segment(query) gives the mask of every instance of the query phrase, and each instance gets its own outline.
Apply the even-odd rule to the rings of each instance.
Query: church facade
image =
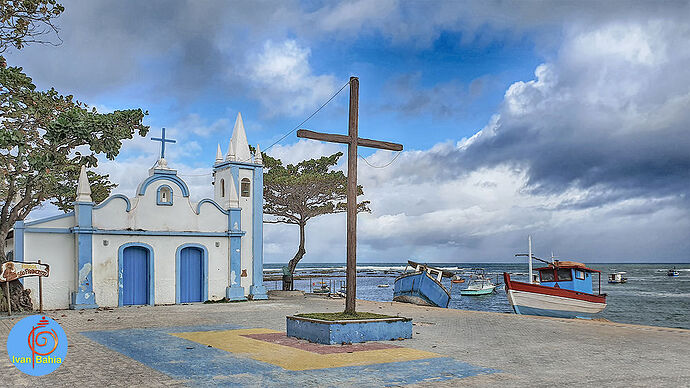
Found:
[[[263,282],[263,170],[260,150],[251,155],[240,113],[238,114],[227,153],[224,157],[219,144],[213,170],[214,198],[193,202],[187,185],[168,164],[164,156],[165,142],[172,142],[163,135],[161,157],[131,197],[116,193],[97,205],[93,203],[85,168],[81,170],[74,211],[53,217],[14,224],[14,261],[41,261],[50,265],[50,276],[43,280],[44,305],[45,309],[110,307],[198,302],[226,297],[231,300],[267,299]],[[38,278],[24,278],[24,287],[30,289],[34,304],[38,304]]]

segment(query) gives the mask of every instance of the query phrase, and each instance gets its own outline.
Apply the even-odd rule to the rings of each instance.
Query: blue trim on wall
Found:
[[[226,290],[226,297],[230,300],[246,300],[244,290],[241,284],[241,237],[230,237],[230,263],[229,286]]]
[[[172,206],[173,204],[173,191],[171,187],[168,185],[164,184],[158,187],[157,192],[156,201],[157,205]],[[169,190],[170,196],[169,201],[162,201],[161,196],[161,190],[163,189],[166,188]]]
[[[92,202],[75,202],[74,204],[77,217],[77,224],[79,228],[92,228],[92,212],[94,205]]]
[[[236,195],[237,193],[238,201],[241,195],[240,191],[239,178],[239,166],[235,165],[231,165],[233,166],[230,166],[230,172],[233,179],[232,180],[232,184],[234,185],[235,189],[235,190]],[[230,193],[227,194],[230,195]]]
[[[235,301],[242,300],[246,300],[244,289],[241,285],[241,236],[245,234],[241,229],[241,208],[230,208],[228,218],[228,230],[230,235],[229,254],[229,270],[228,286],[226,289],[226,297],[230,300]]]
[[[37,233],[78,234],[119,235],[130,235],[139,236],[143,235],[154,236],[182,236],[205,237],[218,237],[241,236],[247,233],[243,231],[219,232],[203,232],[181,231],[155,231],[133,230],[111,230],[86,228],[80,228],[77,227],[73,228],[25,228],[24,233]]]
[[[74,211],[70,211],[70,212],[49,217],[36,220],[30,221],[24,223],[25,226],[30,226],[47,222],[59,219],[70,217],[74,215]]]
[[[123,266],[124,262],[123,257],[124,249],[128,247],[141,247],[148,250],[148,284],[149,288],[148,303],[150,305],[154,305],[155,289],[154,256],[153,248],[147,244],[139,242],[132,242],[121,245],[118,250],[118,306],[123,307]]]
[[[203,252],[202,258],[203,262],[202,269],[203,267],[202,280],[202,297],[204,300],[208,300],[208,282],[209,260],[208,250],[204,245],[195,243],[188,243],[181,245],[177,248],[175,257],[176,263],[176,281],[175,288],[176,292],[175,297],[176,304],[180,304],[180,291],[181,275],[180,271],[181,259],[181,251],[185,248],[192,247],[201,249]]]
[[[131,203],[128,197],[122,194],[116,194],[109,197],[102,202],[95,206],[94,205],[94,210],[96,210],[102,208],[108,204],[111,201],[116,198],[124,200],[126,203],[126,212],[130,212],[131,210]]]
[[[227,168],[229,166],[237,165],[238,166],[253,168],[259,167],[263,167],[262,165],[251,163],[235,161],[225,161],[218,164],[214,164],[214,171],[215,171]]]
[[[142,235],[155,236],[183,236],[206,237],[217,237],[240,236],[244,235],[246,233],[241,231],[225,232],[202,232],[180,231],[155,231],[133,230],[108,230],[96,229],[93,234],[106,235],[134,235],[138,236]]]
[[[241,208],[230,208],[228,211],[228,232],[238,232],[242,231],[241,224]],[[246,232],[242,232],[243,234]]]
[[[156,181],[161,180],[168,180],[178,185],[181,190],[184,197],[189,197],[189,190],[185,182],[181,179],[175,175],[171,174],[162,174],[158,172],[144,180],[139,186],[137,190],[137,195],[144,195],[146,190],[150,184]]]
[[[93,272],[92,255],[93,251],[92,246],[93,242],[92,235],[92,216],[94,204],[91,202],[74,202],[77,221],[77,226],[73,230],[77,244],[77,278],[76,291],[72,293],[71,298],[70,309],[75,309],[98,308],[93,290]]]
[[[22,220],[14,222],[14,248],[13,253],[14,261],[18,261],[23,262],[24,260],[24,240],[25,224]]]
[[[230,213],[229,212],[221,207],[218,203],[211,199],[205,198],[207,199],[203,199],[197,204],[196,213],[197,215],[200,214],[200,209],[202,204],[207,203],[209,203],[213,205],[220,211],[224,214],[228,215]]]
[[[263,285],[263,172],[261,167],[255,167],[253,173],[254,186],[252,207],[253,213],[252,253],[253,251],[252,268],[252,285],[249,289],[253,300],[264,299],[268,299],[266,288]]]
[[[25,233],[49,233],[66,234],[70,234],[74,233],[73,229],[71,228],[25,228]]]

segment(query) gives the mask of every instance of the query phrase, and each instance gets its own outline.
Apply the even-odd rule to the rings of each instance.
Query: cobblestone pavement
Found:
[[[569,320],[423,307],[399,303],[358,301],[358,310],[411,317],[414,323],[413,338],[395,344],[410,348],[437,353],[445,357],[481,368],[488,368],[500,372],[434,382],[419,382],[417,386],[552,386],[556,385],[681,387],[690,385],[690,330],[674,329],[583,320]],[[345,301],[313,297],[300,298],[225,304],[200,304],[165,306],[147,306],[79,311],[63,310],[45,312],[59,322],[66,332],[69,342],[67,358],[56,371],[46,376],[36,377],[25,375],[16,369],[5,355],[0,357],[1,386],[202,386],[206,382],[175,378],[97,342],[80,333],[96,331],[152,329],[178,327],[220,326],[285,330],[285,316],[296,313],[343,310]],[[327,381],[307,380],[306,386],[358,386],[358,375],[349,377],[330,375]],[[12,327],[22,316],[0,318],[0,330],[5,340]],[[256,381],[253,385],[261,386],[270,385],[260,378],[250,379],[261,371],[249,368],[243,381]],[[6,341],[2,339],[0,353],[7,355]],[[368,369],[376,371],[375,364]]]

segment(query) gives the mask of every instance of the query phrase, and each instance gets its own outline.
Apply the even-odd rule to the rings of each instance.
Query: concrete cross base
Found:
[[[226,298],[231,301],[246,301],[247,299],[244,294],[244,288],[240,286],[234,286],[230,287],[226,287]]]
[[[87,292],[83,293],[77,292],[73,292],[71,296],[71,302],[69,308],[73,310],[90,309],[99,307],[95,301],[95,294],[92,292]]]
[[[251,286],[250,289],[250,295],[252,300],[267,300],[268,298],[267,291],[265,287],[263,286]]]
[[[287,336],[303,339],[322,344],[345,344],[371,341],[404,339],[412,337],[412,319],[402,317],[375,319],[330,321],[292,316],[287,316]]]

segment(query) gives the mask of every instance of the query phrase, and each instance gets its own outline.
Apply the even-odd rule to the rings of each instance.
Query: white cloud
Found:
[[[310,49],[301,46],[294,40],[286,40],[280,43],[275,43],[269,40],[265,42],[262,51],[251,56],[247,65],[248,75],[254,86],[252,94],[262,105],[269,116],[281,114],[291,116],[297,116],[316,109],[332,95],[337,89],[337,79],[332,75],[315,75],[309,63]]]
[[[274,158],[280,159],[284,165],[291,164],[295,164],[308,159],[319,158],[323,156],[329,156],[337,152],[347,153],[346,146],[337,144],[313,140],[301,139],[298,142],[286,145],[276,144],[266,153]],[[341,165],[346,156],[342,156],[339,164]]]

